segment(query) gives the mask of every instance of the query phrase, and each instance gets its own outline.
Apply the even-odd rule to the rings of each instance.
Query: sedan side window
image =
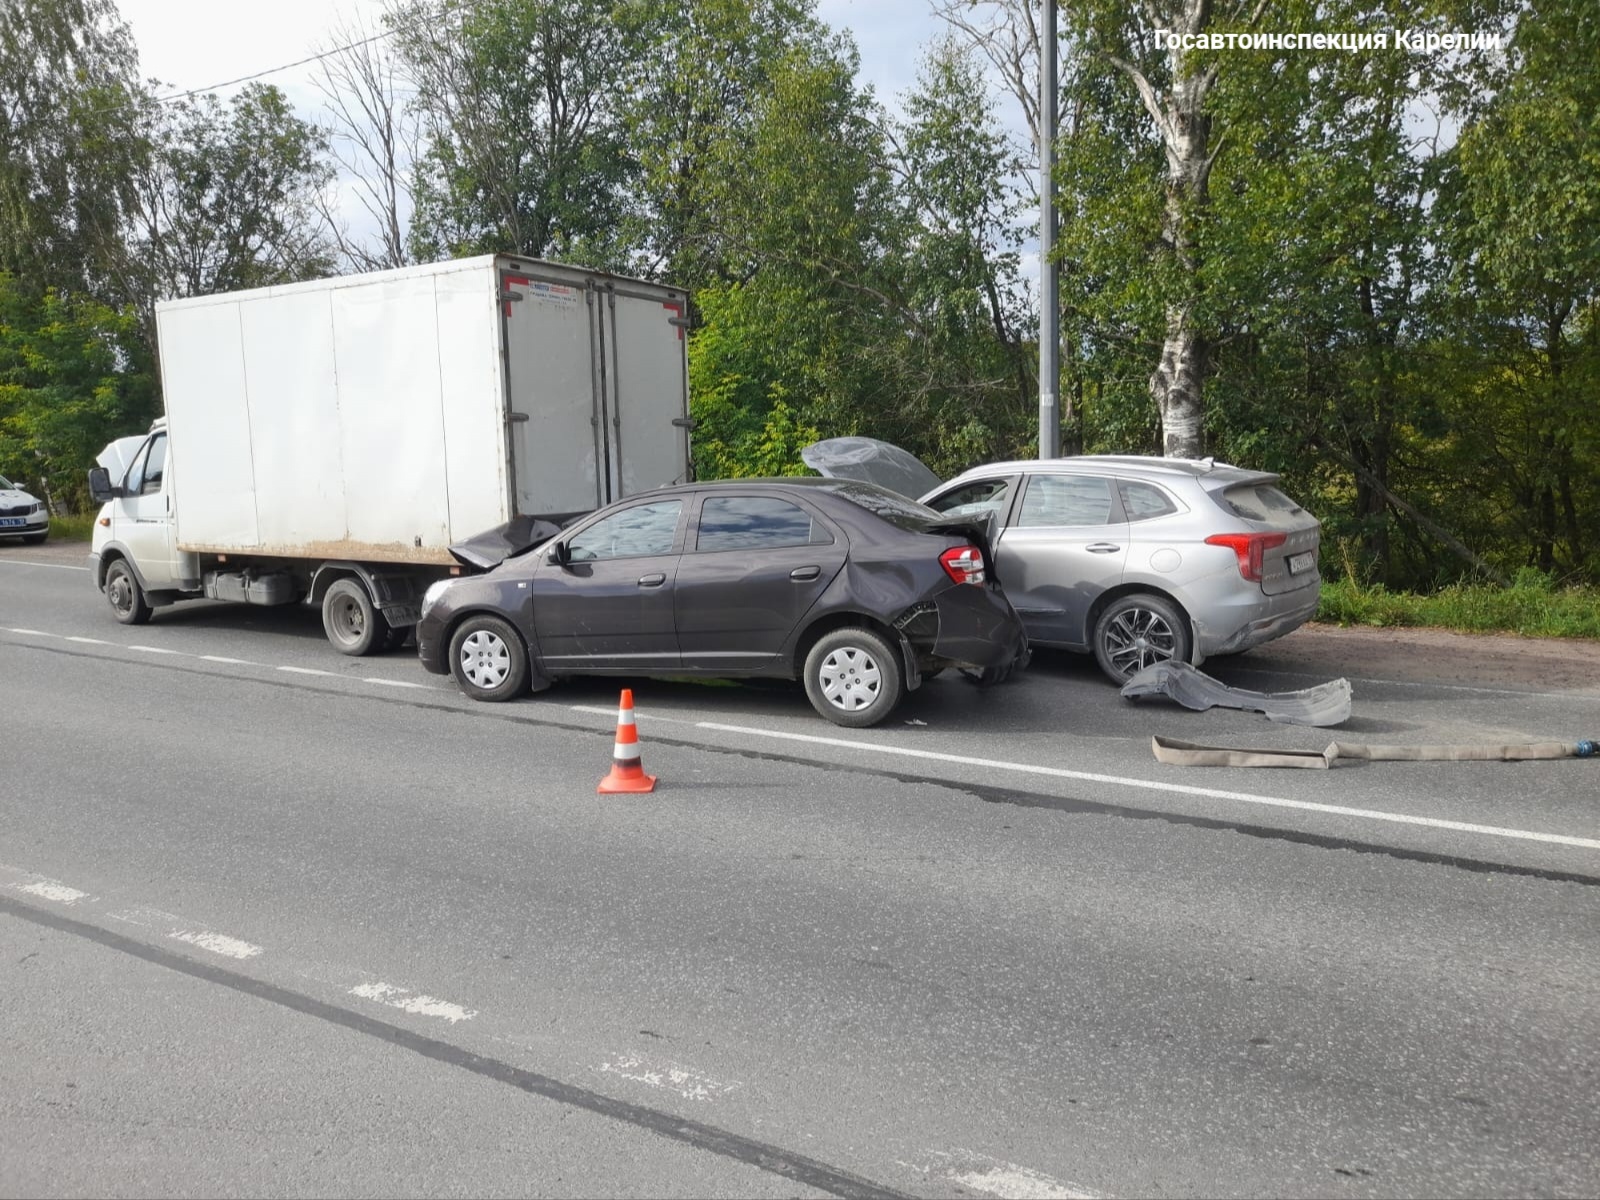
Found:
[[[579,562],[666,554],[671,552],[683,502],[673,500],[637,505],[606,517],[572,538],[568,544],[571,562]]]
[[[953,516],[982,515],[992,511],[1003,519],[1010,502],[1011,494],[1011,481],[1007,479],[991,479],[965,485],[930,501],[929,506],[942,513]]]
[[[1113,508],[1110,480],[1094,476],[1059,475],[1033,475],[1028,482],[1017,522],[1018,526],[1085,526],[1102,525],[1111,523]]]
[[[800,507],[790,502],[769,497],[714,496],[703,500],[696,546],[697,551],[712,551],[746,549],[763,549],[832,543],[833,536]]]

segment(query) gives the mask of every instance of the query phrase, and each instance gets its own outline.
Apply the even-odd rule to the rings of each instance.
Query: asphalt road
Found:
[[[797,688],[637,684],[645,767],[662,778],[653,796],[596,797],[612,736],[616,683],[574,683],[508,706],[475,705],[403,653],[351,661],[326,646],[315,613],[198,604],[163,610],[143,629],[115,625],[71,548],[0,547],[0,675],[8,701],[0,762],[0,1194],[1073,1195],[1593,1195],[1600,1187],[1600,763],[1368,764],[1319,773],[1181,769],[1152,760],[1152,732],[1211,743],[1321,747],[1329,732],[1274,725],[1253,714],[1125,704],[1083,661],[1047,655],[1019,682],[988,692],[941,677],[878,730],[842,731],[814,716]],[[1571,739],[1600,733],[1600,689],[1572,668],[1521,681],[1480,671],[1460,650],[1370,658],[1350,662],[1356,714],[1339,739],[1404,742]],[[1308,631],[1208,670],[1255,689],[1304,687],[1341,663],[1338,634]]]

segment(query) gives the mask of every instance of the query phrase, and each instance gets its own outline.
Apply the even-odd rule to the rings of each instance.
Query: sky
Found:
[[[258,0],[118,0],[119,10],[132,29],[139,48],[142,74],[172,85],[171,90],[200,89],[310,56],[334,42],[332,31],[342,13],[375,22],[384,0],[276,0],[264,5]],[[921,52],[942,28],[926,0],[818,0],[819,15],[833,27],[851,30],[861,54],[863,80],[872,84],[880,100],[888,103],[913,84]],[[266,76],[309,114],[321,102],[309,83],[314,64]]]

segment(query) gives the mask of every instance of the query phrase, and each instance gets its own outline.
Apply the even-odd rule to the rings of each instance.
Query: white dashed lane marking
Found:
[[[280,665],[276,669],[282,672],[314,676],[337,677],[337,673],[320,669],[299,667],[295,666]]]
[[[66,905],[70,905],[87,898],[90,894],[55,881],[41,880],[33,883],[14,885],[22,892]]]
[[[438,1017],[453,1024],[476,1017],[476,1010],[467,1009],[462,1006],[381,982],[357,985],[350,990],[350,994],[416,1015]]]
[[[173,930],[168,937],[223,956],[241,960],[258,956],[264,952],[261,947],[230,936],[207,931]]]
[[[214,655],[200,655],[199,658],[204,661],[214,662],[227,665],[260,666],[260,664],[250,660]]]
[[[635,1055],[619,1055],[602,1064],[598,1069],[603,1073],[616,1074],[622,1078],[654,1088],[672,1091],[686,1099],[700,1101],[716,1099],[740,1088],[739,1082],[723,1083],[693,1069],[673,1062],[654,1060]]]

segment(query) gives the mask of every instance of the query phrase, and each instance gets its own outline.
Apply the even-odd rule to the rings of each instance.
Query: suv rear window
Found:
[[[1286,527],[1293,527],[1301,523],[1292,519],[1303,513],[1302,508],[1272,484],[1257,482],[1232,485],[1224,490],[1221,497],[1225,506],[1238,516],[1248,520]]]

